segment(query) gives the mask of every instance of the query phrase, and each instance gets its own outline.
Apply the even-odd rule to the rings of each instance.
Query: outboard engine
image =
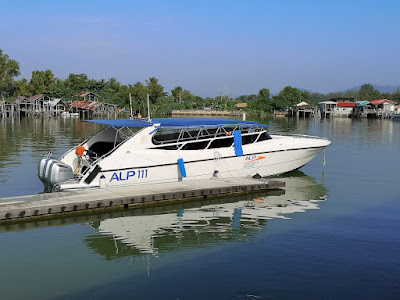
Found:
[[[45,157],[39,161],[38,168],[38,177],[44,184],[48,184],[52,185],[74,178],[74,174],[72,168],[68,165],[64,163],[57,160]]]

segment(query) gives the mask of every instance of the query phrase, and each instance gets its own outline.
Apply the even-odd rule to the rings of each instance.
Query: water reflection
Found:
[[[286,182],[286,189],[262,194],[245,195],[240,197],[234,197],[181,204],[173,209],[166,207],[152,213],[143,211],[139,214],[107,219],[89,224],[101,234],[87,237],[86,243],[94,251],[109,260],[119,257],[149,253],[153,254],[179,250],[186,248],[200,247],[224,241],[245,241],[250,239],[260,230],[266,226],[268,220],[276,218],[289,219],[291,214],[319,208],[318,202],[325,200],[327,192],[323,185],[315,183],[313,178],[305,175],[301,172],[297,171],[279,179]]]

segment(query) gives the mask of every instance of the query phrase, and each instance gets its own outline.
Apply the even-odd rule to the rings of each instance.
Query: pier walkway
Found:
[[[245,177],[247,178],[231,178],[200,180],[195,180],[165,183],[118,187],[94,188],[55,193],[49,193],[25,196],[4,198],[0,198],[0,223],[22,220],[29,218],[38,218],[58,214],[73,212],[95,211],[101,209],[111,209],[142,205],[148,205],[166,202],[170,203],[176,201],[202,197],[216,197],[226,195],[276,189],[284,187],[285,183],[280,181]]]

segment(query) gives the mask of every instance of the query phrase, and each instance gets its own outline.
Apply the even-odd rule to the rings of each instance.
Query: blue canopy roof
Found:
[[[109,125],[115,127],[145,127],[152,126],[155,124],[160,124],[160,127],[170,127],[174,128],[191,127],[214,127],[237,126],[255,126],[268,127],[268,125],[259,124],[259,123],[251,121],[245,121],[229,119],[215,118],[154,118],[149,122],[145,119],[137,119],[133,120],[129,119],[109,120],[89,120],[86,122]]]

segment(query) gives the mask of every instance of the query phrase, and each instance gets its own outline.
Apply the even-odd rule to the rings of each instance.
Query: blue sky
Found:
[[[207,1],[88,1],[0,0],[1,13],[0,22],[0,48],[11,57],[20,63],[22,77],[30,79],[32,71],[51,69],[57,78],[65,78],[71,73],[86,73],[90,78],[107,79],[114,77],[124,84],[133,84],[153,76],[159,79],[169,93],[177,84],[199,96],[214,96],[222,94],[234,96],[257,93],[261,88],[269,88],[274,94],[288,85],[324,93],[341,90],[365,83],[384,85],[399,85],[400,59],[399,19],[400,1],[327,1],[321,0]]]

